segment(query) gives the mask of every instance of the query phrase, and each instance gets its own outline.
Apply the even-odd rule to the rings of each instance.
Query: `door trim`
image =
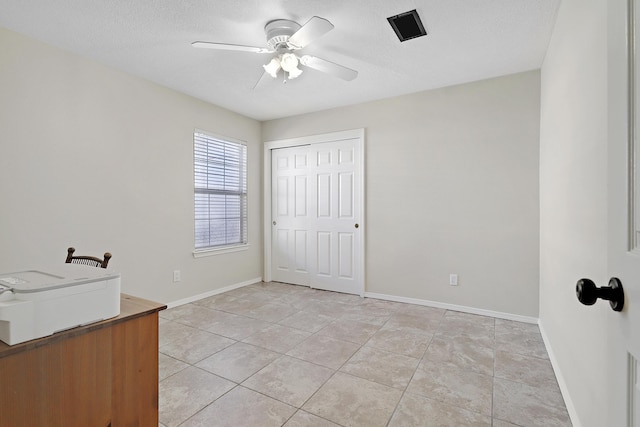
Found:
[[[266,283],[272,280],[271,263],[272,259],[271,216],[271,180],[272,150],[275,149],[317,144],[352,139],[357,139],[361,155],[359,160],[361,189],[360,208],[361,218],[359,223],[361,227],[366,226],[365,217],[365,190],[366,186],[365,177],[365,129],[357,129],[279,140],[268,141],[264,142],[263,171],[263,228],[264,268],[263,279]],[[364,296],[366,279],[365,274],[365,246],[366,228],[363,228],[358,248],[361,254],[359,263],[357,267],[360,279],[360,296]]]
[[[636,168],[637,142],[637,128],[638,126],[636,114],[638,90],[636,78],[637,67],[636,36],[636,0],[627,0],[627,38],[626,42],[627,46],[626,58],[627,62],[627,110],[627,119],[628,169],[628,251],[640,254],[640,244],[637,233],[637,229],[639,225],[636,216],[638,208],[636,205],[639,201],[636,194],[636,179],[638,179],[638,172]]]

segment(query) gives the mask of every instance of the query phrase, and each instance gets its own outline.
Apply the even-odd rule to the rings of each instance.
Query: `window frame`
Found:
[[[249,241],[249,229],[248,225],[249,209],[248,193],[249,195],[248,180],[248,146],[246,142],[241,140],[217,134],[197,128],[193,132],[193,155],[192,159],[193,163],[193,183],[194,197],[192,206],[194,210],[193,229],[193,254],[194,258],[241,251],[247,250],[250,246]],[[240,195],[240,241],[224,244],[196,247],[197,241],[197,227],[198,215],[197,198],[198,194]],[[236,191],[198,187],[197,183],[198,177],[197,145],[203,143],[202,139],[207,144],[217,142],[223,145],[230,144],[236,149],[240,148],[244,158],[240,158],[238,176],[232,177],[238,179],[240,188]],[[207,220],[211,221],[210,213]]]

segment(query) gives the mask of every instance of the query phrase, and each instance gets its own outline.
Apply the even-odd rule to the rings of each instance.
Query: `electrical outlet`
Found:
[[[180,282],[181,280],[181,274],[180,270],[174,270],[173,273],[173,282]]]
[[[456,274],[450,274],[449,283],[452,286],[457,286],[458,284],[458,275]]]

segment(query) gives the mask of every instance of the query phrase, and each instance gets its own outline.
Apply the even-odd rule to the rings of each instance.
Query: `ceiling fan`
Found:
[[[276,79],[281,69],[283,71],[284,81],[295,79],[303,72],[297,65],[302,65],[334,76],[349,81],[354,79],[359,75],[357,71],[314,56],[306,55],[299,56],[297,52],[335,27],[326,19],[315,16],[302,26],[293,21],[285,19],[279,19],[268,22],[264,27],[268,47],[258,47],[221,43],[198,41],[192,43],[192,47],[238,51],[263,54],[270,53],[276,53],[267,64],[263,65],[264,73]]]

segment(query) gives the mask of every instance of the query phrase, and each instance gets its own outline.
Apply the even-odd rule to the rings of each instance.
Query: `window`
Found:
[[[217,137],[198,131],[194,131],[194,182],[195,218],[195,249],[200,250],[221,248],[227,246],[247,245],[247,193],[246,178],[247,150],[246,145]]]

